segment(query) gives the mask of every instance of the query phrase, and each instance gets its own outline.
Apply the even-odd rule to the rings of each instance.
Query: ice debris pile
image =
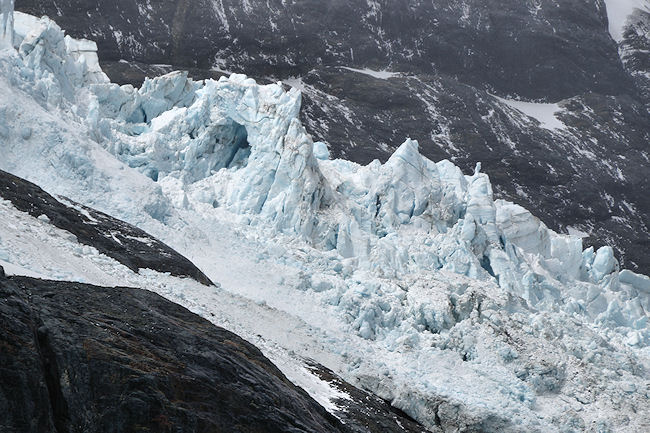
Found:
[[[94,43],[68,38],[53,21],[17,13],[13,46],[0,54],[0,77],[23,98],[27,95],[54,117],[32,131],[7,99],[0,106],[0,131],[7,156],[0,167],[44,183],[49,175],[54,192],[74,194],[75,180],[80,183],[75,199],[95,206],[101,196],[104,208],[135,224],[159,224],[171,229],[156,232],[175,247],[180,243],[171,234],[188,221],[208,224],[220,215],[231,215],[257,236],[282,240],[296,249],[279,253],[273,260],[301,270],[299,281],[291,290],[310,292],[312,301],[333,308],[357,336],[388,357],[356,356],[334,344],[348,375],[432,428],[464,424],[468,427],[499,431],[518,428],[573,431],[615,428],[634,432],[643,422],[632,414],[647,410],[650,387],[648,376],[650,278],[620,269],[610,247],[582,249],[581,238],[554,233],[521,206],[494,198],[489,178],[478,168],[469,176],[449,161],[432,162],[419,154],[417,142],[407,139],[385,164],[376,161],[366,166],[329,158],[326,143],[314,143],[299,121],[300,93],[279,83],[262,86],[242,75],[196,82],[180,71],[146,81],[140,89],[110,83],[99,67]],[[30,163],[21,162],[23,148],[39,145]]]

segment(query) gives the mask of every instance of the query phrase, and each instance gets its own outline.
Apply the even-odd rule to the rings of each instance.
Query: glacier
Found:
[[[489,178],[479,168],[467,176],[450,161],[433,162],[419,154],[417,142],[408,138],[384,165],[377,160],[366,166],[330,158],[326,143],[312,141],[299,120],[301,93],[280,83],[261,85],[239,73],[217,80],[195,81],[182,71],[146,80],[140,89],[111,83],[101,70],[94,42],[70,38],[50,19],[3,11],[14,2],[2,1],[3,22],[16,23],[0,52],[0,168],[35,182],[47,190],[108,213],[147,230],[195,262],[220,288],[208,288],[160,283],[155,290],[256,343],[272,358],[312,358],[357,384],[386,399],[434,431],[643,431],[648,425],[642,414],[650,412],[650,278],[620,269],[611,247],[583,249],[581,237],[557,234],[520,205],[494,198]],[[0,231],[3,262],[29,268],[28,252],[18,241],[7,244],[7,231]],[[44,267],[28,270],[52,278],[75,275],[60,262],[55,273]],[[244,312],[226,311],[218,304],[229,296],[241,297],[230,304]]]

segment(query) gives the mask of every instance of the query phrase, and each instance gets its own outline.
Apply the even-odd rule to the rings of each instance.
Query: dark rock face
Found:
[[[522,1],[512,0],[445,0],[433,2],[382,0],[369,2],[365,0],[250,1],[244,2],[235,0],[161,1],[150,6],[144,1],[124,0],[101,2],[85,0],[62,0],[55,3],[45,0],[25,0],[18,5],[19,10],[56,17],[59,24],[74,36],[82,36],[99,41],[101,57],[106,60],[135,60],[152,64],[161,63],[208,68],[217,65],[233,70],[242,70],[256,76],[275,76],[302,75],[318,65],[340,65],[379,68],[389,66],[394,70],[423,73],[440,72],[457,76],[463,82],[525,97],[558,99],[589,91],[619,94],[632,91],[631,81],[624,71],[617,56],[615,44],[607,35],[607,18],[602,0],[572,0],[559,3],[553,0]]]
[[[140,269],[150,269],[182,277],[189,277],[207,285],[213,284],[194,264],[171,248],[138,228],[105,214],[66,199],[70,206],[63,203],[30,182],[0,170],[0,197],[11,202],[18,210],[29,213],[32,217],[46,216],[53,225],[74,235],[80,243],[94,247],[100,252],[116,260],[136,272]]]
[[[320,364],[313,362],[309,362],[307,367],[321,379],[331,384],[337,389],[346,393],[351,399],[339,399],[335,402],[340,409],[336,414],[353,433],[388,433],[392,432],[423,433],[429,431],[435,432],[439,430],[427,430],[402,411],[392,406],[387,402],[376,396],[353,386],[343,380],[333,372]]]
[[[337,419],[330,415],[303,391],[293,385],[253,346],[235,335],[148,291],[122,288],[104,288],[74,283],[45,281],[23,277],[0,278],[0,411],[0,432],[83,432],[87,433],[134,432],[339,432],[348,431]]]
[[[17,8],[33,14],[48,14],[72,35],[97,40],[101,58],[112,80],[137,84],[148,74],[155,75],[163,63],[191,69],[191,77],[215,77],[214,67],[248,74],[262,81],[300,76],[304,85],[303,123],[316,140],[327,141],[333,154],[364,164],[375,158],[383,160],[408,136],[419,140],[422,154],[434,160],[449,158],[469,172],[479,160],[492,179],[497,196],[522,204],[552,228],[564,232],[571,226],[590,234],[589,244],[614,246],[624,267],[650,274],[650,201],[647,168],[650,164],[650,94],[648,80],[648,14],[639,14],[628,27],[619,47],[609,36],[606,9],[602,0],[445,0],[430,2],[400,0],[270,1],[199,0],[195,2],[163,0],[154,4],[138,0],[120,0],[112,2],[24,0]],[[497,102],[491,95],[561,102],[566,131],[551,131]],[[347,70],[339,66],[401,72],[403,76],[384,80]]]

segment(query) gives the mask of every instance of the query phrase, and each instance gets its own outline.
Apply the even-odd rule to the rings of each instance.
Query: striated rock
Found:
[[[255,347],[233,334],[148,291],[122,288],[105,288],[73,283],[45,281],[23,277],[12,277],[0,281],[0,403],[3,416],[0,420],[0,430],[11,432],[118,432],[131,431],[154,432],[341,432],[348,431],[337,419],[330,415],[303,391],[292,384]]]

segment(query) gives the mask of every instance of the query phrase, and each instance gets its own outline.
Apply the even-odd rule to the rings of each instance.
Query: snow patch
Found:
[[[282,82],[294,88],[296,88],[300,90],[300,91],[304,91],[305,89],[305,84],[302,79],[302,77],[290,77],[288,78],[283,80]]]
[[[357,69],[349,67],[342,67],[340,68],[359,73],[373,77],[379,79],[387,80],[388,79],[401,76],[401,73],[397,72],[392,72],[384,70],[378,71],[373,70],[368,68],[361,69]]]
[[[562,130],[567,128],[565,124],[555,116],[556,114],[564,109],[556,103],[539,103],[520,101],[502,98],[494,96],[501,102],[521,112],[527,116],[534,118],[539,122],[541,127],[550,130]]]
[[[582,238],[586,238],[590,236],[589,233],[583,231],[577,228],[571,226],[567,226],[567,231],[569,235],[576,237]]]

